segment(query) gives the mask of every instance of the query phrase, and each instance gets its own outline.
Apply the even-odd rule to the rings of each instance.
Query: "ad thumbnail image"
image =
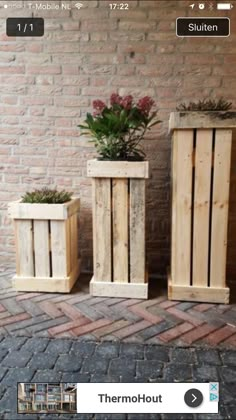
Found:
[[[18,383],[18,413],[76,413],[76,397],[77,387],[76,383]]]

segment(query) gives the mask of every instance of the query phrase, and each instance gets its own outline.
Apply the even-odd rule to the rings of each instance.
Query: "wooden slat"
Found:
[[[149,178],[149,163],[145,161],[138,162],[124,161],[100,161],[96,159],[92,159],[87,162],[87,176],[92,177],[99,177],[122,178]]]
[[[93,208],[93,253],[94,271],[94,275],[97,281],[101,281],[108,282],[112,280],[111,255],[111,180],[103,178],[101,179],[92,179]]]
[[[16,254],[17,260],[17,275],[30,276],[30,277],[34,276],[33,248],[33,246],[32,222],[29,220],[16,220],[15,223],[16,246],[17,250]]]
[[[9,217],[15,219],[24,219],[53,220],[64,220],[68,218],[72,214],[78,211],[79,207],[80,200],[76,198],[67,203],[61,204],[46,204],[42,203],[40,204],[22,203],[19,201],[9,203],[8,210]]]
[[[229,288],[215,287],[208,287],[186,286],[174,285],[172,280],[168,279],[168,299],[172,300],[181,301],[192,301],[201,302],[220,303],[229,304]]]
[[[208,262],[209,240],[209,218],[210,198],[211,176],[212,151],[213,135],[213,130],[197,130],[195,160],[195,178],[194,201],[194,214],[193,237],[193,286],[208,286]]]
[[[70,236],[71,229],[70,222],[70,218],[65,221],[66,237],[66,260],[67,270],[67,274],[68,276],[73,268],[73,267],[71,263],[71,234]]]
[[[113,217],[113,278],[114,282],[128,282],[128,179],[112,179]]]
[[[145,180],[130,179],[130,224],[129,228],[130,236],[130,283],[145,283]]]
[[[171,175],[172,181],[171,200],[172,204],[171,225],[171,272],[173,279],[176,279],[176,226],[177,228],[176,220],[176,206],[177,184],[176,172],[177,166],[177,146],[175,146],[177,131],[174,131],[172,136],[171,159]]]
[[[70,252],[71,258],[70,257],[71,270],[75,266],[78,258],[78,231],[77,218],[77,214],[73,214],[70,218]]]
[[[51,242],[52,264],[52,277],[62,277],[67,276],[66,257],[66,234],[65,223],[62,221],[54,221],[49,222],[51,223]]]
[[[77,260],[77,264],[71,272],[69,277],[42,277],[39,279],[34,277],[14,276],[13,279],[13,287],[20,291],[29,291],[42,292],[65,293],[69,293],[77,280],[80,273],[81,260]]]
[[[148,299],[148,283],[126,283],[120,282],[122,283],[116,282],[97,282],[93,277],[90,283],[90,294],[93,296],[116,297],[126,298],[141,299]]]
[[[236,111],[223,111],[201,112],[194,112],[184,111],[182,112],[173,112],[170,114],[169,125],[169,131],[177,129],[206,128],[236,128]]]
[[[226,283],[225,274],[226,276],[226,263],[227,241],[228,210],[229,194],[230,167],[231,161],[231,154],[232,134],[232,130],[225,130],[217,129],[215,135],[215,149],[214,168],[213,191],[212,221],[211,250],[210,285],[213,287],[224,287]]]
[[[192,164],[193,142],[193,130],[179,130],[175,132],[173,147],[175,148],[174,153],[176,155],[175,166],[172,171],[173,177],[173,211],[175,215],[172,221],[177,226],[173,226],[173,231],[175,235],[175,240],[172,246],[172,255],[175,259],[174,266],[175,272],[172,276],[174,284],[185,285],[190,284],[190,269],[191,247],[191,211],[192,189]]]
[[[40,220],[33,221],[34,233],[34,241],[35,263],[35,275],[38,277],[50,277],[50,270],[49,247],[49,230],[48,221]]]

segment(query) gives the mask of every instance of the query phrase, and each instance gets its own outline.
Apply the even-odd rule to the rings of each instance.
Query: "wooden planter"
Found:
[[[16,276],[13,277],[13,285],[17,290],[22,291],[53,292],[65,293],[70,292],[80,272],[80,260],[78,260],[78,226],[77,215],[79,208],[79,199],[72,199],[71,201],[63,204],[34,204],[15,202],[9,204],[9,215],[14,221],[16,249]]]
[[[168,283],[168,299],[207,302],[229,303],[229,289],[226,285],[226,264],[229,185],[231,156],[232,128],[236,127],[236,112],[181,112],[171,114],[169,124],[170,131],[172,135],[172,216],[171,271]]]
[[[149,166],[148,162],[108,161],[90,160],[87,164],[87,176],[92,177],[93,199],[93,248],[94,276],[90,283],[90,293],[95,296],[125,297],[147,299],[148,292],[147,274],[145,268],[145,180],[148,176]]]

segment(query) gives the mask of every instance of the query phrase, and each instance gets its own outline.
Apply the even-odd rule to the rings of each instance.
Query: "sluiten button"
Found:
[[[228,37],[230,34],[230,19],[226,17],[220,18],[210,18],[204,17],[200,18],[188,17],[181,17],[176,19],[176,35],[180,37]]]

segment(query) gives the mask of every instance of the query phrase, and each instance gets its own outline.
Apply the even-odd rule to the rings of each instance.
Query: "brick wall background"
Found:
[[[0,1],[0,181],[0,251],[2,266],[14,262],[14,243],[11,223],[8,219],[6,210],[8,201],[19,199],[24,191],[46,185],[69,189],[80,195],[82,201],[81,216],[81,250],[83,258],[83,270],[92,270],[91,180],[86,178],[86,161],[96,155],[93,146],[86,138],[79,137],[77,126],[83,119],[86,112],[91,110],[92,101],[98,98],[106,101],[111,93],[132,94],[137,98],[146,95],[153,97],[157,103],[162,124],[145,138],[144,146],[151,168],[151,177],[147,185],[147,254],[151,273],[159,275],[165,274],[170,255],[170,141],[167,134],[169,113],[175,109],[177,103],[205,97],[218,97],[222,95],[235,103],[236,80],[235,76],[236,56],[236,8],[227,14],[231,17],[231,38],[177,38],[175,34],[175,17],[191,15],[188,1],[127,1],[130,10],[109,11],[109,1],[83,1],[84,7],[80,10],[63,11],[59,10],[34,12],[34,16],[45,17],[45,36],[41,38],[8,38],[5,34],[5,17],[23,16],[19,7],[31,2],[17,0],[17,9],[2,9],[4,1]],[[236,272],[236,213],[236,147],[234,147],[231,183],[228,259],[228,275],[232,278]],[[222,16],[222,12],[210,12],[206,9],[204,16]],[[32,11],[25,9],[23,17],[32,16]],[[197,10],[193,13],[200,16],[203,12]],[[55,7],[61,2],[53,1]]]

